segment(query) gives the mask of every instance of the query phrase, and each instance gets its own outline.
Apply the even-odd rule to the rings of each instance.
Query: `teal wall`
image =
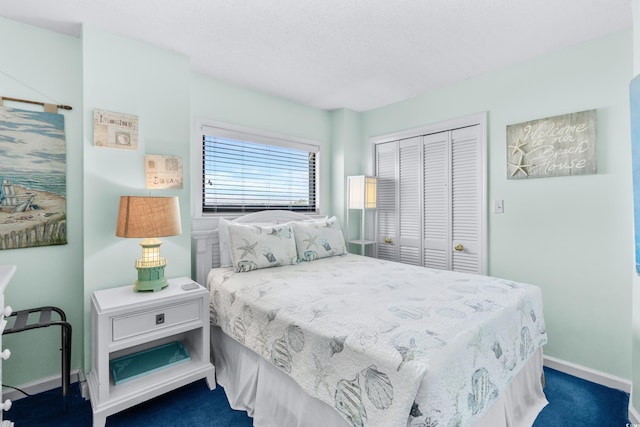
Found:
[[[489,199],[505,199],[505,214],[489,214],[489,273],[539,285],[543,290],[549,339],[546,354],[620,377],[639,379],[640,368],[632,363],[632,350],[639,348],[637,310],[632,310],[633,285],[633,256],[628,84],[633,75],[632,32],[617,33],[570,49],[475,78],[398,103],[364,113],[342,110],[328,112],[228,84],[191,71],[188,57],[84,25],[82,38],[68,37],[0,18],[0,38],[13,41],[0,46],[0,95],[41,100],[42,93],[75,109],[65,113],[67,136],[69,244],[61,247],[33,248],[0,252],[0,264],[18,264],[18,272],[7,291],[7,302],[18,309],[51,303],[65,308],[74,327],[74,368],[89,370],[89,297],[94,290],[126,284],[136,279],[133,261],[140,256],[139,241],[114,237],[118,197],[124,194],[149,194],[144,187],[144,153],[182,155],[185,173],[185,189],[152,192],[156,194],[180,196],[184,234],[164,239],[163,253],[168,259],[167,276],[191,274],[190,220],[198,200],[191,185],[200,147],[195,123],[202,118],[315,140],[322,145],[321,213],[344,216],[344,183],[347,175],[372,172],[368,137],[488,111]],[[594,108],[598,110],[598,175],[515,181],[507,180],[505,126],[513,123]],[[19,385],[59,374],[57,332],[41,330],[42,338],[10,336],[5,340],[16,356],[5,362],[4,383]],[[93,110],[97,108],[138,115],[140,122],[140,148],[135,152],[93,147]],[[20,77],[17,82],[4,74]],[[50,347],[52,355],[42,356]]]
[[[58,110],[64,115],[67,158],[67,245],[0,251],[0,264],[15,264],[18,268],[5,294],[5,303],[15,310],[51,305],[57,306],[63,309],[72,325],[74,338],[71,364],[78,368],[82,355],[83,317],[82,301],[83,289],[83,222],[82,199],[83,176],[82,171],[82,69],[80,40],[0,18],[0,79],[0,95],[10,97],[70,105],[73,109],[69,111]],[[3,337],[3,347],[11,349],[12,357],[3,363],[3,384],[18,386],[60,373],[60,332],[58,327],[24,332]],[[6,102],[4,106],[42,111],[42,107],[23,103],[13,104]]]
[[[336,216],[344,225],[344,217],[346,213],[346,176],[360,175],[367,171],[365,162],[369,158],[363,152],[361,143],[363,139],[361,134],[360,113],[346,109],[331,110],[331,144],[332,148],[331,157],[333,174],[336,178],[331,184],[331,197],[333,204],[333,210],[329,213]],[[359,227],[356,222],[353,227]]]
[[[196,120],[213,121],[256,129],[273,133],[312,140],[320,144],[321,148],[320,168],[323,179],[320,185],[321,210],[324,215],[332,211],[331,184],[335,178],[331,169],[332,149],[330,138],[331,118],[328,112],[303,105],[277,97],[228,84],[193,72],[191,80],[191,100],[192,120],[191,127],[192,155],[196,163],[201,156],[201,141],[199,141],[199,131],[196,127]],[[195,213],[195,204],[199,202],[198,193],[193,192],[193,209]]]
[[[84,241],[85,361],[85,368],[90,368],[90,338],[89,299],[95,290],[133,283],[138,276],[133,263],[141,256],[140,239],[125,239],[114,236],[120,195],[179,196],[182,226],[182,235],[163,238],[162,253],[168,262],[165,272],[166,277],[191,276],[190,199],[190,63],[186,57],[136,41],[111,34],[90,26],[84,26],[82,35],[83,91],[83,137],[84,159],[83,163]],[[95,108],[136,115],[139,121],[139,150],[124,150],[93,146],[93,113]],[[183,158],[184,188],[180,190],[149,190],[145,188],[144,154],[175,155]]]
[[[632,404],[636,411],[640,410],[640,276],[635,273],[635,269],[631,269],[631,274],[633,278],[633,296],[632,303],[633,311],[632,334],[632,381],[633,387],[631,395]],[[640,74],[640,27],[634,25],[633,34],[633,73],[635,77]],[[632,0],[632,12],[633,22],[639,22],[640,18],[640,0]],[[634,233],[633,228],[628,232]]]
[[[632,73],[632,36],[630,31],[612,35],[524,63],[462,82],[439,90],[363,114],[364,132],[369,137],[484,111],[488,111],[488,200],[504,199],[504,214],[489,213],[489,271],[492,275],[535,284],[542,288],[549,342],[545,349],[547,355],[555,357],[625,378],[631,378],[631,310],[633,254],[630,146],[628,88]],[[509,124],[597,108],[597,151],[598,173],[594,175],[507,181],[505,128]]]

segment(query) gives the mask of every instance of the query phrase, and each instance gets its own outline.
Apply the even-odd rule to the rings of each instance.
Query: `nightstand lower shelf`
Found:
[[[104,402],[98,402],[92,397],[91,402],[93,413],[93,427],[105,426],[107,417],[126,409],[203,378],[206,379],[209,389],[213,390],[215,386],[215,368],[209,363],[191,360],[169,368],[153,372],[116,386],[111,381],[109,388],[109,399]],[[91,371],[87,380],[91,396],[98,396],[98,381],[96,371]]]

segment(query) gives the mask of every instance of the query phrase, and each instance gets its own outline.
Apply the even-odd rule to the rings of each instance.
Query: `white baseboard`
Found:
[[[60,375],[56,375],[22,385],[16,387],[31,395],[61,387],[62,384]],[[2,389],[2,400],[8,399],[15,401],[27,397],[22,393],[15,389],[7,387]],[[77,382],[84,383],[84,375],[79,369],[70,371],[70,382],[73,383]]]
[[[545,355],[543,364],[547,367],[602,385],[625,392],[630,395],[629,400],[629,404],[628,415],[632,423],[640,423],[640,415],[632,405],[632,400],[631,396],[632,388],[632,382],[623,378],[619,377],[589,368],[583,366]]]
[[[559,359],[545,355],[543,364],[548,367],[577,377],[583,379],[615,389],[621,390],[627,393],[631,393],[632,389],[632,384],[629,380],[599,371],[586,367]]]
[[[630,401],[629,410],[629,414],[630,422],[634,423],[635,424],[640,424],[640,415],[631,404],[631,399]]]

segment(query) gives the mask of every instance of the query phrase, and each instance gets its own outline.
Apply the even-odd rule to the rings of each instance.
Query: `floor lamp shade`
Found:
[[[348,209],[375,209],[377,205],[377,181],[376,177],[366,176],[362,175],[360,176],[352,176],[348,177],[349,192]]]
[[[162,243],[157,237],[164,237],[178,235],[182,232],[178,197],[125,196],[121,195],[116,232],[116,236],[128,238],[140,238],[144,239],[140,244],[142,248],[142,258],[136,261],[135,265],[138,272],[138,278],[134,286],[134,291],[158,291],[167,286],[167,281],[164,275],[164,269],[166,265],[166,259],[160,256],[160,247]]]

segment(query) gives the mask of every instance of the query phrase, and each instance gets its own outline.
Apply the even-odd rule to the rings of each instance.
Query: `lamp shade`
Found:
[[[349,194],[348,207],[351,209],[375,209],[377,205],[377,181],[376,177],[367,176],[361,175],[363,176],[352,176],[348,177]]]
[[[181,234],[181,220],[178,197],[125,196],[121,196],[118,217],[116,232],[116,236],[128,238],[143,238],[172,236]]]

